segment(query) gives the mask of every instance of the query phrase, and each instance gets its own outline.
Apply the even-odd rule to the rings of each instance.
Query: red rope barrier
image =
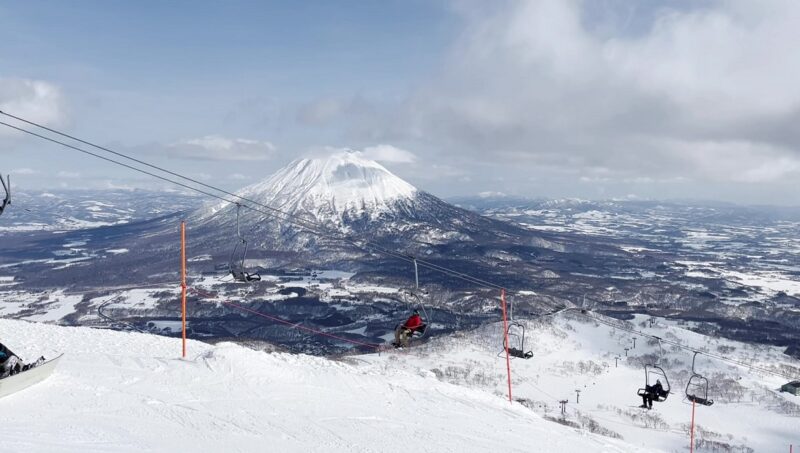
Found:
[[[296,329],[303,330],[318,336],[322,336],[350,343],[368,347],[378,350],[385,349],[384,345],[368,343],[350,339],[301,325],[297,323],[291,322],[281,318],[269,315],[240,305],[224,299],[221,303],[228,306],[286,325]],[[192,287],[193,292],[205,297],[211,297],[214,295]]]

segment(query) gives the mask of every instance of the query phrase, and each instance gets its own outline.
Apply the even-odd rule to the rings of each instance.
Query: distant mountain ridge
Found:
[[[13,193],[12,204],[4,212],[0,221],[0,232],[70,231],[132,223],[178,212],[192,210],[202,205],[202,200],[199,196],[176,191],[125,190],[121,189],[99,190],[62,190],[38,191],[22,189]]]

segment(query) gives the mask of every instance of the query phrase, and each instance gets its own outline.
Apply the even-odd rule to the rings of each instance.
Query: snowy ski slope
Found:
[[[53,376],[45,382],[0,400],[0,423],[11,451],[162,451],[187,448],[193,451],[344,451],[380,452],[407,451],[410,440],[416,438],[414,450],[443,452],[526,451],[687,451],[691,405],[682,397],[691,364],[691,352],[665,345],[661,362],[670,379],[673,394],[651,411],[640,410],[636,390],[645,383],[641,363],[652,361],[660,351],[657,343],[640,336],[633,350],[632,334],[572,312],[528,322],[528,348],[536,354],[532,360],[512,360],[515,405],[506,402],[505,358],[499,356],[502,330],[499,324],[429,341],[412,349],[349,357],[337,361],[316,357],[254,351],[231,343],[212,345],[190,341],[188,360],[177,359],[180,341],[158,336],[0,319],[1,338],[25,358],[67,352]],[[699,355],[696,369],[711,380],[712,407],[696,407],[698,451],[768,452],[785,450],[800,443],[800,398],[775,391],[786,379]],[[800,363],[782,354],[780,349],[706,337],[669,321],[657,320],[653,326],[641,316],[625,327],[790,375],[800,370]],[[558,400],[568,400],[565,417],[561,415]]]
[[[606,452],[655,451],[545,421],[530,410],[484,390],[441,382],[433,373],[410,364],[400,365],[408,355],[401,353],[384,354],[377,360],[353,358],[341,362],[310,356],[258,352],[230,343],[212,345],[190,341],[188,360],[179,359],[180,340],[150,335],[0,319],[1,339],[24,358],[67,353],[50,379],[0,400],[0,424],[4,451],[27,452],[141,452],[145,451],[242,452],[332,452],[484,452],[579,451]]]
[[[565,312],[552,318],[523,322],[528,326],[526,350],[532,349],[535,355],[531,360],[515,359],[511,361],[514,399],[524,399],[538,414],[560,418],[559,400],[568,400],[566,420],[588,428],[595,423],[604,434],[616,433],[628,442],[649,451],[688,452],[692,405],[684,397],[685,386],[690,375],[692,352],[664,344],[662,363],[672,385],[672,393],[664,403],[655,403],[652,412],[637,408],[643,402],[636,394],[637,389],[644,386],[645,375],[642,363],[651,361],[660,353],[657,342],[638,336],[635,349],[630,349],[626,358],[624,348],[633,348],[632,334],[597,322],[575,312]],[[711,380],[709,398],[716,401],[712,407],[696,406],[696,435],[706,447],[694,451],[773,452],[789,451],[789,444],[800,445],[800,398],[776,391],[787,379],[701,356],[697,360],[697,371]],[[505,358],[497,355],[502,349],[502,325],[495,324],[467,333],[437,339],[397,355],[367,356],[362,359],[375,364],[382,363],[391,370],[417,368],[432,371],[445,381],[504,395],[507,391]],[[800,378],[800,362],[782,354],[782,348],[747,344],[704,336],[659,318],[651,328],[644,316],[626,324],[634,330],[678,342],[692,349],[707,351]],[[576,403],[576,390],[580,390],[580,402]],[[614,356],[621,357],[616,368]]]

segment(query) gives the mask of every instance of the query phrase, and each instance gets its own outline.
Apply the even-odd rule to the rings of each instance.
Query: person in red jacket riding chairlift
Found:
[[[419,314],[419,310],[414,310],[413,314],[402,324],[397,326],[395,333],[395,340],[392,344],[396,347],[407,347],[411,336],[415,332],[424,330],[425,326]]]

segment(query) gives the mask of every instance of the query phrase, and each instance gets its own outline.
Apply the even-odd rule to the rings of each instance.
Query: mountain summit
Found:
[[[320,220],[369,218],[374,219],[380,214],[396,210],[397,204],[412,200],[418,193],[417,189],[392,173],[377,162],[366,159],[358,152],[341,152],[325,158],[302,158],[294,161],[264,181],[245,188],[239,192],[241,196],[291,213],[304,212],[311,213]]]
[[[454,206],[413,186],[395,175],[379,163],[365,158],[359,152],[340,152],[324,158],[303,158],[294,161],[263,181],[244,188],[236,193],[241,197],[284,212],[297,219],[334,229],[347,234],[357,234],[377,240],[400,241],[404,244],[441,244],[455,241],[470,241],[473,234],[497,230],[500,223]],[[263,213],[242,209],[240,222],[241,232],[254,240],[253,245],[258,248],[304,249],[315,240],[302,230],[283,220]],[[194,223],[225,232],[235,231],[236,205],[225,202],[197,211]]]

